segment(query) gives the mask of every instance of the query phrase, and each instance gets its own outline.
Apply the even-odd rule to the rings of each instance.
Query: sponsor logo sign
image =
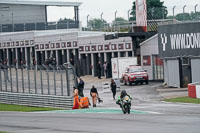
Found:
[[[158,39],[159,49],[159,55],[162,57],[166,57],[185,56],[199,56],[200,54],[200,23],[193,23],[191,24],[186,24],[170,25],[159,27]]]

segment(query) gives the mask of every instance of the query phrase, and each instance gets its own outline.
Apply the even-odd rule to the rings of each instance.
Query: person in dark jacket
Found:
[[[94,85],[93,85],[90,91],[90,94],[92,98],[93,106],[94,107],[96,107],[97,98],[98,96],[98,92]]]
[[[84,97],[83,91],[84,89],[84,80],[83,82],[82,78],[79,78],[78,88],[79,94],[79,96]]]
[[[55,67],[56,67],[56,65],[57,63],[55,58],[53,58],[51,62],[51,65]]]
[[[99,79],[101,79],[101,62],[99,61],[97,65],[98,78]]]
[[[72,58],[70,58],[70,63],[73,67],[74,66],[74,62]]]
[[[114,80],[115,79],[111,79],[111,85],[110,83],[111,90],[113,94],[113,98],[115,101],[116,89],[116,84]]]

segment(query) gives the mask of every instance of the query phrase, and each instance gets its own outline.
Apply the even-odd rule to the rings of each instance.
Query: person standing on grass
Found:
[[[116,89],[116,84],[114,80],[115,79],[111,79],[111,85],[110,83],[111,90],[113,94],[113,98],[115,101]]]

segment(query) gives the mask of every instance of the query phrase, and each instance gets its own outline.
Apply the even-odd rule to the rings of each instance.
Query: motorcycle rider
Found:
[[[123,97],[124,99],[127,95],[131,101],[132,99],[132,97],[131,96],[127,94],[126,90],[123,89],[120,94],[120,97],[119,95],[117,102],[116,100],[116,104],[120,105],[120,108],[122,108],[122,105]],[[131,107],[131,102],[129,103],[130,105]]]

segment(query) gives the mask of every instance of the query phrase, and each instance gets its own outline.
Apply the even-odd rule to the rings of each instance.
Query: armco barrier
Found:
[[[188,84],[188,96],[194,98],[200,98],[200,83],[198,82],[194,83]]]
[[[23,105],[28,106],[45,107],[63,108],[64,109],[72,109],[73,103],[73,98],[69,96],[63,96],[47,95],[31,94],[19,93],[1,92],[0,93],[0,103],[10,104]]]

